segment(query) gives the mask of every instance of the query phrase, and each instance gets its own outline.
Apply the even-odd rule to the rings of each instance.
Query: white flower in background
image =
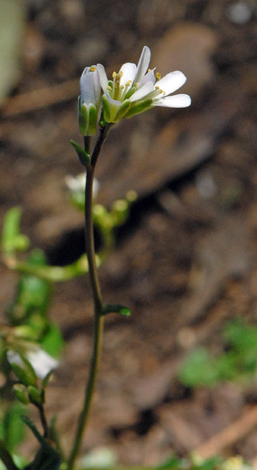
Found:
[[[55,369],[59,365],[58,361],[51,356],[43,350],[38,348],[39,349],[32,349],[27,351],[24,355],[28,361],[29,361],[33,368],[37,377],[43,380],[50,371]],[[23,363],[22,359],[18,353],[10,349],[7,353],[7,357],[10,364],[14,363],[23,368],[24,363]]]
[[[161,106],[175,108],[187,107],[191,104],[191,100],[189,96],[185,94],[181,94],[170,96],[169,95],[177,90],[185,83],[186,79],[185,75],[179,71],[172,72],[161,78],[160,73],[155,73],[155,69],[151,70],[148,69],[150,61],[151,53],[149,48],[145,46],[142,51],[141,56],[137,65],[133,63],[125,63],[118,73],[113,72],[112,78],[109,82],[103,65],[99,64],[97,66],[101,86],[104,93],[102,97],[103,109],[103,116],[105,121],[111,123],[117,122],[124,117],[128,118],[145,111],[155,106]]]
[[[96,131],[99,105],[100,104],[101,90],[100,84],[99,77],[96,66],[90,66],[85,68],[81,76],[80,83],[80,90],[81,94],[79,97],[78,109],[79,121],[79,125],[82,135],[87,136],[95,135]]]
[[[65,178],[65,182],[73,197],[74,196],[82,195],[83,199],[83,203],[84,201],[85,187],[85,183],[86,177],[85,172],[74,177],[68,174]],[[93,184],[93,198],[96,198],[100,185],[99,181],[95,178],[94,177]]]

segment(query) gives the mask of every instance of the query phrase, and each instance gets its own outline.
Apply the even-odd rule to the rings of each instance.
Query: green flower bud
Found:
[[[37,404],[43,404],[44,400],[44,398],[42,392],[37,388],[39,387],[31,386],[32,385],[28,386],[28,393],[31,400],[33,402]]]
[[[27,385],[25,386],[32,385],[36,385],[37,381],[37,377],[35,372],[32,366],[28,360],[24,357],[19,354],[18,354],[13,351],[8,351],[7,355],[8,359],[9,362],[15,374],[22,384]]]
[[[81,94],[78,101],[78,116],[80,132],[85,136],[90,136],[96,134],[97,124],[98,112],[100,101],[101,90],[98,72],[96,66],[92,66],[90,67],[86,67],[83,72],[80,81],[80,88]]]
[[[21,403],[26,405],[30,403],[28,392],[27,388],[22,384],[15,384],[13,387],[13,391],[16,397]]]

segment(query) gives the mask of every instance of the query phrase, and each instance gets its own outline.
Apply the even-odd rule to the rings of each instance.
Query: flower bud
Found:
[[[13,351],[9,350],[7,353],[7,357],[10,364],[15,374],[21,383],[27,386],[30,385],[36,385],[37,381],[37,377],[35,372],[32,366],[28,360],[23,356]]]
[[[28,386],[28,393],[30,398],[34,403],[38,404],[42,404],[44,401],[41,391],[37,388],[39,387],[32,386]]]
[[[99,77],[98,72],[96,66],[92,66],[90,67],[86,67],[83,72],[80,81],[80,88],[81,94],[78,101],[78,116],[80,131],[84,136],[90,136],[95,134],[97,125],[98,111],[100,102],[101,90]]]
[[[23,384],[15,384],[13,387],[13,391],[16,397],[21,403],[26,405],[30,403],[30,402],[27,389]]]

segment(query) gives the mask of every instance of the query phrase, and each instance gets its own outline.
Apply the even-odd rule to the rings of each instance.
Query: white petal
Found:
[[[89,104],[91,103],[95,105],[98,105],[100,100],[100,94],[101,92],[99,79],[99,75],[96,69],[92,71],[91,67],[86,67],[83,72],[80,81],[81,99],[82,103]],[[95,68],[97,67],[93,66],[91,66]]]
[[[152,82],[148,82],[140,88],[130,97],[130,101],[133,102],[137,100],[141,99],[145,97],[154,90],[154,86]]]
[[[57,360],[41,349],[34,349],[36,350],[26,351],[25,355],[32,366],[37,376],[42,379],[52,370],[56,368],[59,364]],[[7,353],[7,358],[10,363],[14,363],[23,368],[24,364],[19,354],[14,351],[10,350]]]
[[[29,361],[34,369],[37,376],[38,377],[42,379],[52,370],[56,368],[58,365],[58,361],[54,359],[54,358],[44,351],[40,349],[41,350],[34,351],[30,351],[26,354]]]
[[[131,80],[133,83],[136,73],[137,69],[136,64],[132,63],[126,63],[124,64],[123,64],[120,70],[121,71],[123,72],[123,75],[120,80],[120,85],[124,85],[124,87],[129,80]]]
[[[134,81],[134,83],[140,83],[143,77],[146,73],[148,69],[150,63],[151,53],[150,49],[146,46],[144,46],[137,66],[137,72]]]
[[[121,106],[122,102],[118,100],[116,100],[110,97],[110,96],[107,92],[105,95],[107,99],[111,105],[116,107],[118,110],[120,106]]]
[[[186,78],[184,74],[183,73],[179,71],[174,71],[176,72],[171,72],[169,73],[157,82],[157,85],[168,95],[174,92],[178,89],[186,82]]]
[[[99,76],[100,82],[102,88],[105,93],[107,92],[108,82],[108,80],[104,66],[101,64],[97,64],[97,68]]]
[[[154,101],[154,106],[159,106],[177,108],[182,108],[190,106],[191,102],[191,99],[189,95],[185,94],[177,94],[179,95],[169,96],[165,97],[158,100]]]
[[[150,70],[142,79],[140,83],[141,87],[142,86],[146,83],[150,81],[154,84],[156,83],[155,71],[155,67],[154,69]]]
[[[90,68],[88,67],[84,69],[83,73],[80,79],[80,87],[82,103],[89,104],[93,102],[94,94],[94,86],[92,74],[90,74]]]

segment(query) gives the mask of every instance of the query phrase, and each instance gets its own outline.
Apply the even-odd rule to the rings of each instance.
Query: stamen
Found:
[[[121,77],[123,76],[123,72],[121,70],[119,73],[120,78]]]
[[[112,90],[112,87],[108,85],[107,88],[108,90]]]
[[[95,66],[91,66],[90,69],[91,72],[95,72],[97,70]]]
[[[156,79],[159,80],[161,79],[161,75],[158,71],[155,75]]]
[[[112,78],[115,79],[117,74],[116,74],[115,70],[112,74]]]

